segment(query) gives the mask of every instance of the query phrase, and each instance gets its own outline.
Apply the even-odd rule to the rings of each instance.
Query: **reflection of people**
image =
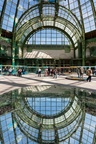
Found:
[[[87,71],[87,76],[88,74],[87,81],[91,82],[92,70],[89,68]]]

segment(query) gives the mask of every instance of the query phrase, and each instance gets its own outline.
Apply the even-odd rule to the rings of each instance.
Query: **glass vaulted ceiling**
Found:
[[[18,21],[18,20],[22,14],[32,6],[39,3],[39,0],[0,0],[0,16],[1,14],[0,26],[1,28],[6,30],[8,31],[12,31],[13,29],[14,21]],[[88,32],[96,29],[96,0],[59,0],[59,4],[63,6],[64,6],[72,11],[76,16],[80,22],[83,20],[85,31],[86,32]]]
[[[69,38],[72,43],[75,47],[77,46],[78,42],[82,36],[83,31],[81,23],[79,22],[77,18],[71,11],[64,7],[56,4],[50,3],[39,3],[39,4],[32,7],[25,12],[20,18],[18,22],[15,20],[16,27],[15,25],[14,28],[14,32],[16,33],[15,38],[16,42],[19,42],[19,44],[24,44],[27,38],[29,37],[31,33],[33,33],[39,29],[45,28],[48,27],[55,27],[55,28],[60,30],[64,32]]]
[[[64,33],[58,31],[58,30],[46,28],[47,29],[37,30],[39,31],[33,34],[35,35],[29,35],[31,36],[27,39],[26,44],[28,45],[37,44],[41,45],[39,44],[43,44],[46,45],[44,44],[57,45],[55,44],[61,45],[65,44],[66,45],[70,45],[70,39],[69,41],[68,37],[65,36]]]

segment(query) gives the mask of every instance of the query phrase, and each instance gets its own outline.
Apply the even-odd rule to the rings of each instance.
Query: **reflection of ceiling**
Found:
[[[28,91],[31,92],[29,91],[40,93],[38,92],[47,93],[59,93],[57,92],[65,94],[64,96],[67,97],[65,96],[69,96],[69,93],[71,96],[71,92],[70,94],[71,88],[72,90],[71,86],[70,88],[66,86],[63,86],[67,89],[63,90],[65,89],[61,86],[61,87],[54,85],[41,85],[43,86],[39,85],[37,86],[33,86],[27,87],[24,89],[23,90],[24,94],[26,91],[27,93],[26,97],[28,95],[29,97],[28,92]],[[32,94],[33,94],[33,93],[32,92]],[[69,91],[69,90],[70,90],[70,91]]]
[[[8,112],[7,113],[7,109],[9,109],[9,107],[5,107],[6,111],[6,113],[0,116],[0,122],[1,126],[0,131],[2,133],[0,141],[4,141],[3,143],[5,144],[10,143],[19,144],[20,142],[23,144],[23,143],[50,144],[60,144],[64,143],[69,144],[75,143],[80,143],[85,144],[83,143],[95,144],[95,135],[96,119],[95,114],[90,111],[95,109],[93,108],[96,108],[95,102],[96,96],[96,92],[89,91],[82,89],[75,88],[62,86],[45,86],[47,85],[42,86],[38,85],[40,86],[33,86],[20,89],[19,89],[7,94],[7,97],[10,97],[10,111],[12,110],[12,112]],[[3,95],[3,99],[1,103],[4,102],[4,93]],[[11,134],[12,138],[10,140],[10,136]],[[4,110],[4,107],[2,107],[2,110]],[[5,100],[6,98],[6,93],[5,95]],[[90,110],[87,109],[90,108]],[[0,109],[1,111],[1,106]],[[47,111],[49,110],[50,112]]]
[[[38,86],[40,85],[37,86],[33,86],[27,87],[22,91],[26,92],[25,91],[29,92],[27,91],[36,92],[41,92],[45,91],[50,88],[52,87],[49,85]]]
[[[70,93],[69,96],[69,98],[66,98],[65,95],[64,88],[62,88],[62,92],[61,92],[56,95],[54,91],[54,94],[50,92],[50,94],[48,93],[45,94],[45,93],[41,91],[41,94],[39,91],[39,96],[38,94],[37,96],[35,92],[35,98],[34,97],[32,98],[33,93],[30,93],[30,97],[24,97],[22,92],[22,98],[21,100],[19,99],[21,96],[15,102],[15,108],[18,109],[14,114],[14,118],[15,117],[18,124],[23,132],[27,134],[32,139],[36,138],[38,134],[38,136],[39,138],[41,134],[41,136],[40,142],[41,140],[43,144],[48,143],[49,140],[50,142],[50,137],[46,139],[45,132],[47,136],[47,134],[52,132],[54,134],[51,142],[55,143],[56,136],[59,142],[69,137],[78,127],[78,126],[81,122],[82,115],[82,111],[79,104],[78,103],[78,98],[76,97],[70,97]],[[30,126],[32,130],[33,128],[37,131],[37,133],[35,137],[34,134],[28,130]],[[55,114],[52,113],[48,114],[48,109],[56,111],[55,112]],[[64,105],[63,105],[67,100],[67,104],[64,108]],[[61,107],[62,104],[62,106],[61,110],[58,110],[58,106]],[[41,113],[45,110],[43,109],[47,109],[46,110],[44,114]],[[39,110],[40,113],[37,112],[36,109],[40,109]],[[61,88],[57,86],[57,89]],[[45,98],[45,102],[44,104],[44,100]],[[39,131],[43,131],[40,133]],[[62,133],[62,137],[61,134],[58,133]],[[64,94],[62,93],[63,91],[64,93]],[[40,104],[39,106],[37,105]],[[46,106],[49,105],[48,107]],[[59,102],[59,106],[58,104]],[[38,132],[38,128],[39,130]],[[62,132],[63,130],[63,134]],[[25,93],[25,90],[24,91]],[[27,96],[27,93],[26,94]],[[28,94],[29,96],[29,93]],[[62,102],[63,101],[63,104]],[[59,138],[60,137],[62,138]]]

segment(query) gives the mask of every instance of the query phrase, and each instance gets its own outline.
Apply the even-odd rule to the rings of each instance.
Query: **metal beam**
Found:
[[[82,11],[80,3],[80,0],[78,0],[78,3],[80,15],[82,26],[82,36],[81,40],[82,44],[82,64],[84,67],[85,63],[85,31],[84,24]]]
[[[4,15],[6,7],[7,1],[8,0],[4,0],[4,1],[1,13],[0,20],[0,35],[2,32],[2,26]]]

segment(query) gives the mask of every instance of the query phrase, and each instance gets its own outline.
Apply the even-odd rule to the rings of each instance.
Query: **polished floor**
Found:
[[[88,89],[96,90],[96,77],[92,77],[92,81],[91,82],[87,82],[86,80],[87,76],[85,74],[83,78],[84,78],[84,81],[83,81],[76,79],[66,79],[66,77],[68,77],[72,76],[76,78],[77,78],[77,74],[72,74],[69,76],[64,75],[64,76],[61,75],[56,78],[50,77],[52,76],[48,77],[44,77],[43,73],[41,77],[37,77],[39,76],[37,74],[29,73],[31,74],[23,75],[21,76],[23,77],[14,76],[10,76],[0,75],[0,95],[2,94],[10,91],[16,89],[23,87],[25,87],[33,85],[55,85],[53,84],[57,85],[55,84],[60,85],[66,85],[74,87],[78,87]]]

